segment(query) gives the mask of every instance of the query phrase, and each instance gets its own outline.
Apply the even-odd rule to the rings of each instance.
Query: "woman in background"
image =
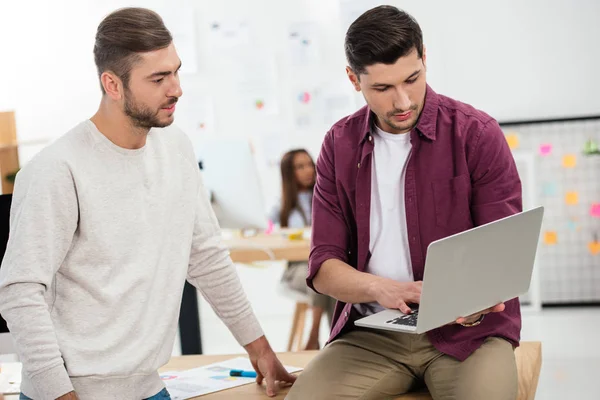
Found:
[[[274,224],[278,224],[283,228],[300,228],[310,227],[311,223],[312,199],[313,190],[316,180],[316,174],[314,162],[308,152],[303,149],[288,151],[283,157],[281,161],[282,193],[281,204],[276,206],[271,214],[271,219]],[[319,294],[308,288],[306,284],[307,266],[306,262],[290,262],[282,278],[282,283],[291,289],[299,291],[309,296],[313,319],[311,330],[305,349],[310,350],[319,349],[319,331],[322,314],[326,311],[330,324],[335,304],[335,300],[327,296]]]

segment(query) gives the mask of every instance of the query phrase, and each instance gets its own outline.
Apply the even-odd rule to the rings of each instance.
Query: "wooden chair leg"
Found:
[[[288,352],[292,351],[292,347],[293,347],[296,335],[298,325],[300,310],[301,306],[299,305],[302,303],[296,303],[295,308],[290,335],[289,337],[287,350]]]
[[[308,308],[308,304],[304,303],[300,303],[300,312],[298,318],[299,319],[297,328],[296,333],[297,331],[297,340],[296,351],[302,350],[305,322],[306,316],[306,312]]]

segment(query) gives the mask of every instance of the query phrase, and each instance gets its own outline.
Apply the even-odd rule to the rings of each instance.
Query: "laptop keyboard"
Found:
[[[409,314],[394,318],[388,321],[385,323],[392,324],[409,326],[413,326],[416,327],[417,323],[418,313],[418,309],[416,309],[410,314]]]

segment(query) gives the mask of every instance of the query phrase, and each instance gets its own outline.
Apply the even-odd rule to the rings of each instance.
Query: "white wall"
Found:
[[[343,21],[349,18],[342,11],[339,0],[308,0],[292,1],[270,0],[223,0],[215,1],[169,0],[124,1],[118,0],[93,0],[15,1],[1,0],[0,27],[0,110],[16,109],[18,135],[21,140],[57,137],[94,112],[100,96],[92,54],[95,29],[102,18],[113,9],[129,5],[141,5],[167,13],[171,30],[178,30],[187,16],[196,22],[194,36],[198,73],[182,75],[184,93],[176,120],[194,139],[207,134],[196,127],[198,116],[210,97],[214,111],[214,123],[208,133],[253,137],[261,157],[268,152],[274,159],[285,147],[307,146],[316,157],[324,133],[333,121],[356,108],[361,100],[352,91],[344,76]],[[391,1],[414,15],[422,26],[428,51],[428,80],[437,91],[474,104],[501,120],[592,114],[600,111],[600,80],[597,73],[600,69],[600,24],[593,24],[600,13],[600,2],[593,0],[510,0],[491,2],[471,0],[450,1],[434,0],[426,2]],[[278,113],[271,115],[242,110],[239,105],[240,75],[257,70],[262,71],[274,65]],[[249,22],[249,43],[225,56],[215,55],[208,40],[211,22],[237,19]],[[302,67],[293,66],[289,58],[289,24],[313,21],[317,32],[315,39],[319,59],[317,63]],[[265,165],[261,169],[266,194],[269,199],[278,192],[278,171]],[[304,109],[298,105],[297,94],[304,89],[314,94],[315,101]],[[40,145],[21,148],[21,161],[25,162],[40,149]],[[364,9],[382,2],[340,0],[347,7],[353,3]],[[297,115],[317,115],[307,126],[297,127]],[[324,112],[333,102],[338,107],[329,114]],[[195,62],[184,59],[184,67]]]

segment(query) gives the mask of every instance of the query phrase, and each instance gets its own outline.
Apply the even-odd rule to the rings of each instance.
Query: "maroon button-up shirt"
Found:
[[[437,94],[428,86],[423,110],[416,127],[411,132],[412,151],[407,164],[405,183],[405,201],[408,238],[414,279],[422,281],[427,247],[433,241],[522,211],[521,183],[512,155],[498,123],[488,115],[468,105]],[[317,164],[317,182],[313,196],[312,241],[307,284],[314,289],[312,281],[324,261],[331,259],[338,259],[363,272],[369,261],[371,176],[374,144],[370,136],[374,117],[367,106],[354,114],[337,122],[326,135]],[[428,333],[429,339],[437,349],[462,361],[480,346],[486,338],[492,336],[503,337],[517,347],[520,338],[521,320],[518,298],[507,302],[505,312],[488,314],[479,326],[469,328],[454,324],[435,329]],[[354,327],[354,322],[359,316],[352,304],[337,302],[333,320],[330,341]]]

